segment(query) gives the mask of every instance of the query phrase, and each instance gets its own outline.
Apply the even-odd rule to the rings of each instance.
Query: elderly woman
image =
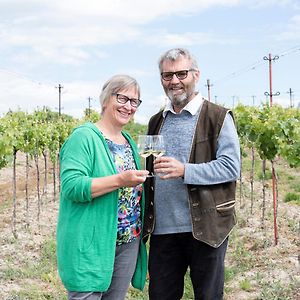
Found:
[[[61,180],[61,187],[60,204],[57,231],[57,246],[58,268],[61,279],[68,292],[68,300],[94,300],[98,299],[113,300],[124,299],[130,283],[141,291],[144,287],[147,269],[147,259],[146,248],[140,237],[143,224],[144,198],[142,185],[149,171],[141,170],[136,146],[130,135],[121,130],[132,118],[141,102],[140,97],[140,88],[136,80],[126,75],[115,75],[104,84],[100,97],[100,101],[102,109],[101,119],[95,124],[88,122],[75,129],[63,145],[60,152]]]

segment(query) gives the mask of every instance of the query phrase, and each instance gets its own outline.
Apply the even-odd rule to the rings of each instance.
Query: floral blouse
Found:
[[[141,218],[141,212],[140,201],[142,193],[142,186],[141,184],[135,187],[123,187],[119,188],[118,211],[117,245],[131,242],[137,238],[140,235],[142,227]],[[106,139],[110,150],[112,154],[115,165],[118,173],[128,170],[132,170],[136,169],[135,161],[134,160],[131,147],[128,143],[122,144],[115,144],[112,140]]]

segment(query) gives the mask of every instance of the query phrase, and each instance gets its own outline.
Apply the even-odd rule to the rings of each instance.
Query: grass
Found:
[[[14,283],[18,283],[19,288],[10,290],[10,299],[23,300],[65,300],[67,299],[65,291],[58,277],[56,266],[56,260],[55,241],[53,237],[50,237],[45,240],[41,246],[39,254],[39,258],[37,258],[35,262],[27,260],[20,265],[16,265],[13,259],[6,258],[6,268],[4,268],[1,275],[4,281]]]
[[[240,288],[245,291],[249,291],[248,292],[252,290],[252,286],[249,280],[247,279],[243,279],[239,284]]]
[[[290,202],[300,205],[300,194],[292,192],[288,192],[284,197],[284,202]]]
[[[263,278],[259,275],[258,276],[258,281],[261,288],[260,298],[258,299],[265,300],[296,300],[297,295],[292,292],[298,289],[299,292],[300,290],[299,281],[294,283],[286,284],[282,282],[279,280],[270,280]]]

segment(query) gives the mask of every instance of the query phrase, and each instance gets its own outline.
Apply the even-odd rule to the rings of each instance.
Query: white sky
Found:
[[[99,109],[98,97],[103,83],[114,74],[125,73],[135,77],[141,85],[143,102],[136,115],[136,121],[146,123],[151,115],[158,111],[166,99],[160,84],[157,62],[160,55],[171,47],[187,47],[197,58],[202,77],[197,88],[207,98],[207,78],[211,83],[211,99],[229,107],[239,102],[252,105],[253,101],[257,105],[266,100],[265,91],[269,92],[269,62],[262,59],[270,53],[280,57],[272,63],[273,93],[280,92],[280,96],[273,97],[273,102],[287,107],[290,103],[290,95],[288,91],[292,89],[292,99],[296,106],[300,100],[300,0],[159,0],[145,1],[135,0],[0,0],[0,116],[11,110],[21,109],[30,112],[38,107],[46,106],[58,111],[58,83],[63,86],[61,98],[63,112],[81,118],[84,109],[88,106],[88,97],[92,98],[91,104],[93,109]]]

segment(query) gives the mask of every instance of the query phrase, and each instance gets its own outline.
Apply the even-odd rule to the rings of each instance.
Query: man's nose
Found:
[[[175,73],[174,72],[172,79],[170,81],[172,84],[180,82],[180,81],[177,77]]]

